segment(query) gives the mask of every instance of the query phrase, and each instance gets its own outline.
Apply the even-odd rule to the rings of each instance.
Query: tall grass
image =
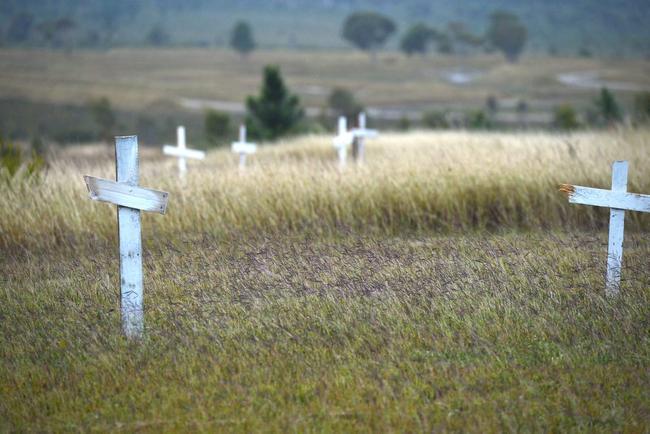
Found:
[[[81,176],[86,173],[112,178],[114,170],[110,146],[62,150],[42,182],[2,184],[0,195],[0,431],[291,432],[493,432],[516,431],[567,432],[643,432],[648,425],[650,317],[648,259],[647,216],[629,215],[621,296],[614,300],[603,297],[606,232],[587,233],[571,230],[606,225],[607,211],[569,205],[557,189],[562,182],[608,187],[612,159],[630,159],[630,190],[648,192],[648,132],[623,130],[602,135],[480,134],[461,133],[386,135],[368,145],[368,164],[338,172],[328,137],[308,137],[263,148],[243,175],[236,171],[236,157],[225,151],[212,152],[204,163],[192,164],[186,183],[178,182],[174,160],[164,160],[157,149],[142,149],[142,184],[171,191],[168,215],[145,215],[145,339],[135,346],[121,335],[114,206],[89,201]],[[472,232],[442,236],[437,232]],[[526,228],[553,228],[540,233]]]
[[[395,234],[409,232],[603,227],[607,224],[607,211],[572,205],[557,191],[560,182],[609,188],[612,160],[625,158],[631,162],[629,191],[650,192],[650,180],[645,171],[650,162],[650,134],[646,131],[621,130],[605,134],[584,133],[572,135],[477,133],[464,132],[388,134],[368,144],[367,164],[361,168],[350,164],[342,173],[336,168],[334,154],[328,137],[306,137],[275,145],[263,146],[244,173],[238,173],[234,156],[225,150],[213,151],[203,163],[190,163],[189,178],[183,183],[178,180],[174,160],[163,160],[157,150],[144,149],[141,161],[141,185],[168,190],[171,194],[167,216],[146,216],[145,237],[171,237],[185,233],[203,233],[218,236],[243,233],[299,233],[332,234],[350,231],[377,234]],[[0,247],[50,247],[80,240],[114,239],[115,235],[115,208],[89,201],[82,178],[83,173],[113,178],[114,164],[110,148],[88,148],[79,150],[64,150],[52,164],[52,168],[42,183],[26,185],[19,183],[0,186]],[[627,225],[630,230],[650,228],[650,219],[630,212]]]

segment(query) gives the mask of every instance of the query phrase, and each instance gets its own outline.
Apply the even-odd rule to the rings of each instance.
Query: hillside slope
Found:
[[[483,1],[477,0],[442,1],[406,0],[399,2],[359,0],[246,0],[242,1],[228,0],[118,0],[73,0],[54,6],[53,2],[45,0],[7,0],[0,4],[0,26],[4,32],[17,14],[27,11],[34,15],[35,22],[55,17],[70,16],[78,23],[75,31],[80,34],[109,33],[113,42],[123,44],[141,43],[154,24],[161,23],[170,34],[174,43],[210,44],[226,44],[229,30],[236,19],[248,19],[254,26],[261,46],[270,46],[320,48],[346,47],[339,36],[341,23],[348,14],[357,10],[374,9],[390,15],[399,23],[402,30],[411,23],[421,21],[441,27],[452,21],[464,21],[473,32],[483,32],[489,16],[495,9],[507,9],[519,14],[530,30],[530,50],[545,51],[553,48],[566,53],[574,53],[581,48],[604,54],[647,54],[650,49],[650,28],[644,24],[650,20],[650,6],[644,0],[604,0],[596,2],[585,0],[562,1],[550,0],[546,2],[506,0]]]

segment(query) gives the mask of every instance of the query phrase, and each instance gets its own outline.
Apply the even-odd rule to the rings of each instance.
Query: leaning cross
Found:
[[[240,170],[244,170],[246,163],[246,159],[247,155],[253,154],[256,152],[257,146],[255,143],[250,143],[246,141],[246,125],[240,125],[239,134],[239,139],[237,142],[233,142],[231,148],[232,152],[239,154],[239,166]]]
[[[365,154],[365,138],[374,138],[378,137],[378,130],[366,129],[366,116],[365,112],[360,112],[358,119],[358,128],[352,130],[355,139],[353,149],[353,155],[357,163],[361,164],[364,162]]]
[[[610,208],[610,216],[606,286],[606,295],[614,296],[619,294],[623,251],[624,227],[625,210],[644,212],[650,212],[650,195],[627,193],[628,161],[614,161],[612,168],[612,190],[605,190],[565,184],[561,185],[560,190],[568,195],[570,203]]]
[[[339,159],[339,166],[341,169],[345,167],[346,163],[347,153],[347,149],[349,145],[353,142],[354,136],[352,132],[347,131],[347,119],[341,115],[338,120],[338,135],[334,137],[333,141],[333,145],[337,150],[338,155]]]
[[[203,160],[205,157],[205,152],[186,148],[186,140],[185,129],[182,125],[177,128],[177,145],[176,147],[169,145],[163,146],[163,153],[166,155],[173,156],[178,158],[179,177],[184,178],[187,170],[186,158]]]
[[[140,211],[147,211],[165,214],[169,193],[138,187],[139,175],[138,147],[137,136],[116,137],[115,149],[116,161],[116,181],[87,176],[84,177],[91,199],[118,205],[118,229],[120,260],[121,306],[123,332],[130,338],[138,338],[143,336],[144,321],[143,316],[143,280]]]

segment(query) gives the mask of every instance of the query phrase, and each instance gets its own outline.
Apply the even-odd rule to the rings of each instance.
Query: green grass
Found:
[[[514,105],[518,99],[526,99],[532,111],[563,103],[589,104],[598,91],[567,87],[556,80],[556,74],[580,71],[600,71],[607,80],[630,82],[650,87],[650,64],[643,60],[561,58],[539,56],[524,57],[518,64],[510,64],[499,55],[406,57],[398,53],[381,53],[376,63],[372,63],[368,55],[362,52],[262,50],[245,59],[226,49],[118,49],[106,51],[77,51],[70,53],[42,50],[1,49],[0,54],[0,96],[63,104],[75,104],[104,96],[109,97],[119,109],[145,111],[162,101],[178,103],[181,98],[207,99],[242,103],[248,95],[257,94],[261,81],[261,69],[268,64],[279,65],[291,89],[299,94],[306,105],[314,107],[324,106],[329,93],[336,85],[351,89],[363,105],[409,107],[431,106],[439,108],[474,107],[483,106],[488,94]],[[443,73],[460,67],[484,73],[480,79],[468,86],[455,86],[444,80]],[[621,92],[621,96],[629,97],[629,92]]]
[[[0,428],[10,431],[114,430],[137,431],[401,431],[522,431],[642,432],[647,425],[650,306],[647,265],[650,248],[641,235],[628,237],[622,298],[604,300],[602,279],[606,244],[605,235],[534,233],[460,236],[307,238],[302,237],[222,239],[181,235],[147,244],[145,266],[147,339],[142,344],[128,344],[119,332],[116,245],[107,242],[58,253],[39,252],[3,257],[0,266],[2,272],[0,354]]]
[[[338,172],[329,137],[306,137],[272,146],[263,146],[244,176],[236,171],[236,157],[225,151],[211,151],[204,162],[191,162],[186,184],[176,181],[175,161],[164,160],[157,149],[142,149],[142,185],[170,190],[169,214],[143,218],[146,339],[140,343],[125,341],[120,331],[115,207],[88,200],[81,175],[113,176],[112,148],[104,146],[67,148],[52,157],[51,168],[40,181],[0,184],[0,431],[351,432],[458,431],[643,432],[649,424],[650,298],[648,214],[628,213],[621,297],[604,298],[607,211],[569,205],[556,186],[564,182],[607,188],[613,158],[630,159],[630,191],[648,192],[648,132],[640,129],[568,135],[480,133],[466,132],[389,134],[367,144],[367,166]]]

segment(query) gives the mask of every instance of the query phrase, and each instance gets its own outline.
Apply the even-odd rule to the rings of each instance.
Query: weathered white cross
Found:
[[[166,155],[173,156],[178,158],[179,177],[184,178],[187,171],[186,158],[203,160],[205,157],[205,152],[199,150],[187,149],[186,146],[186,138],[185,129],[182,125],[177,128],[177,146],[165,145],[163,147],[163,153]]]
[[[360,112],[358,118],[358,127],[352,130],[355,139],[353,147],[353,155],[358,164],[363,164],[365,157],[365,138],[374,138],[378,137],[378,131],[366,128],[367,121],[365,112]]]
[[[244,170],[246,163],[246,159],[247,155],[253,154],[256,152],[257,146],[255,143],[251,143],[246,141],[246,125],[240,125],[239,134],[239,139],[237,142],[233,142],[231,148],[233,153],[239,153],[239,166],[240,170]]]
[[[338,155],[339,159],[339,166],[341,169],[345,167],[346,163],[347,153],[347,149],[350,144],[352,144],[354,137],[353,133],[347,130],[347,119],[341,115],[338,120],[338,135],[334,137],[333,141],[333,145],[337,150]]]
[[[143,280],[140,211],[146,211],[165,214],[168,200],[168,193],[139,187],[139,168],[137,136],[116,137],[115,149],[116,161],[116,181],[87,176],[84,177],[91,199],[116,204],[118,211],[118,229],[120,260],[121,303],[122,327],[127,337],[134,338],[142,337],[144,328],[143,311]]]
[[[627,193],[628,161],[615,161],[612,166],[612,190],[607,190],[591,188],[566,184],[561,184],[560,191],[568,195],[570,203],[610,208],[610,217],[606,282],[606,295],[611,296],[619,295],[620,287],[621,271],[623,252],[625,210],[644,212],[650,212],[650,195]]]

